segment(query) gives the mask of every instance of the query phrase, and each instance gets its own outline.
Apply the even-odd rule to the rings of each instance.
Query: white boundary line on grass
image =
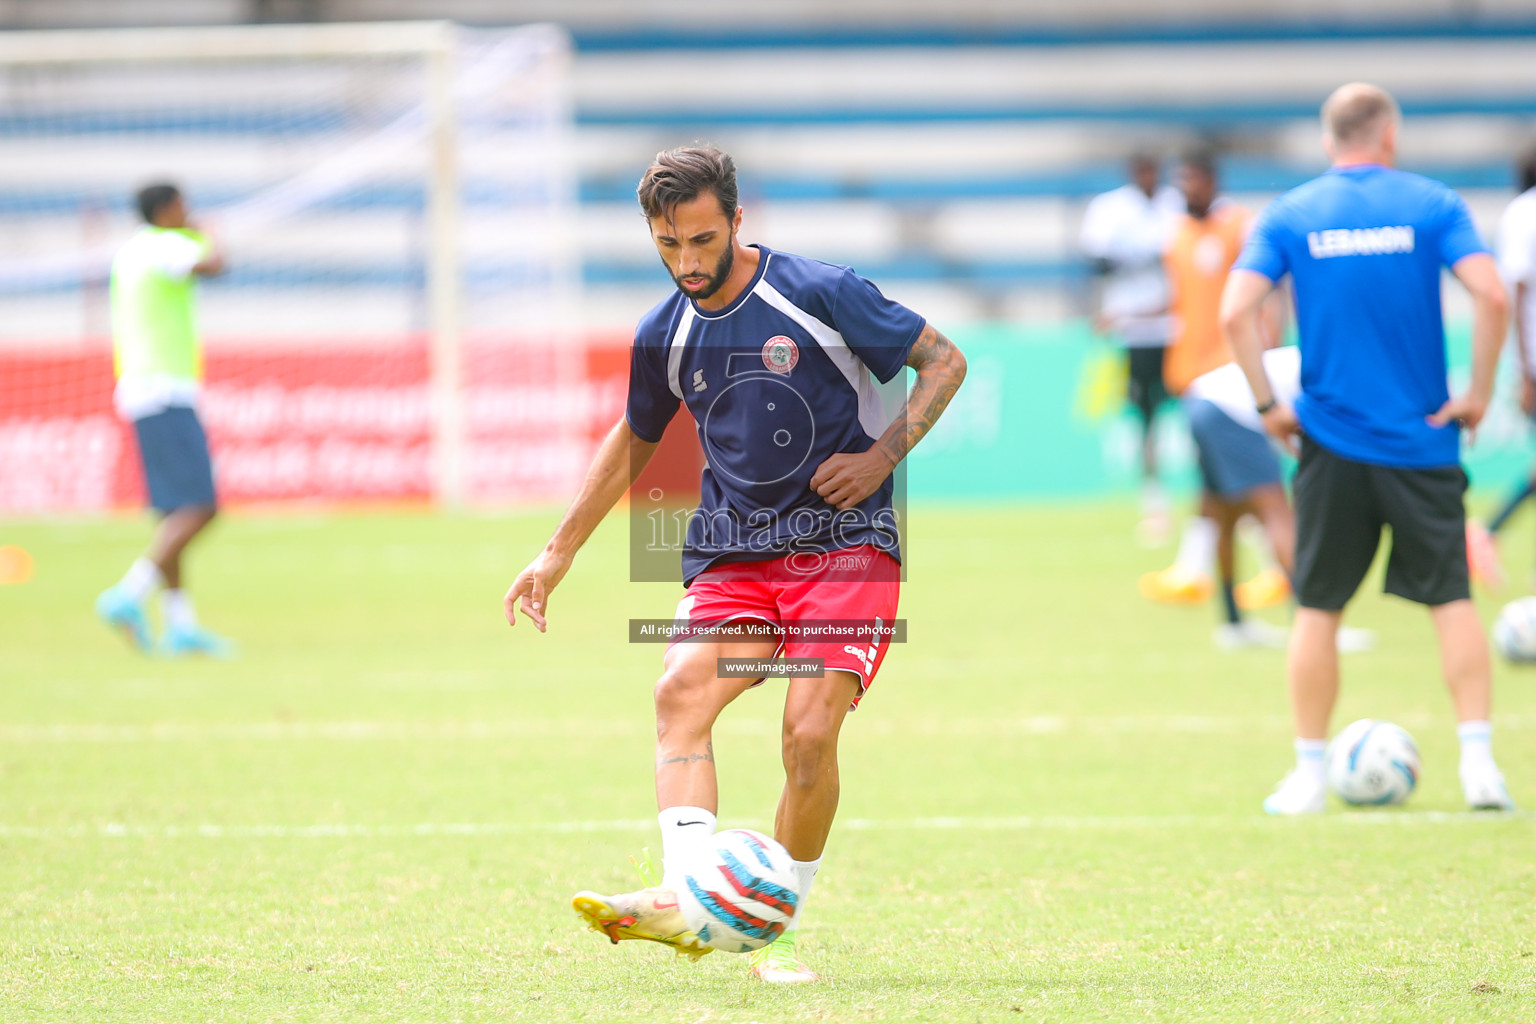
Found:
[[[122,724],[80,723],[0,725],[0,743],[129,743],[270,741],[491,740],[580,734],[620,737],[653,736],[654,727],[647,717],[630,720],[600,720],[541,718],[475,721],[374,721]],[[1107,734],[1234,734],[1257,732],[1289,733],[1289,720],[1282,715],[1242,716],[1154,715],[1101,717],[1037,716],[1010,718],[974,718],[913,722],[876,718],[860,722],[858,732],[869,735],[982,736],[1046,735],[1068,733]],[[781,726],[775,718],[732,718],[716,723],[722,734],[775,735]],[[1416,713],[1393,719],[1409,729],[1451,728],[1448,718]],[[1518,731],[1536,728],[1536,715],[1511,714],[1495,717],[1496,730]]]
[[[425,838],[644,832],[654,828],[654,819],[523,823],[469,823],[262,825],[175,825],[141,826],[118,824],[61,827],[0,825],[0,840],[107,839],[169,839],[192,838],[229,839]],[[958,830],[1003,831],[1115,829],[1162,829],[1285,823],[1291,820],[1266,816],[1170,815],[1160,816],[923,817],[900,819],[849,819],[836,824],[839,829],[854,831],[943,831]],[[1301,820],[1352,825],[1482,825],[1536,822],[1534,812],[1352,811]],[[748,821],[743,824],[765,827],[766,821]]]

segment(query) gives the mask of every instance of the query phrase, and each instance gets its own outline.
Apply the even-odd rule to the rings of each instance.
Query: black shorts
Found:
[[[1384,591],[1431,607],[1470,597],[1463,497],[1468,478],[1458,465],[1415,470],[1360,463],[1337,455],[1304,437],[1294,485],[1297,537],[1293,584],[1300,606],[1327,611],[1340,611],[1355,593],[1374,560],[1384,525],[1393,530]]]
[[[1138,411],[1145,423],[1150,423],[1159,407],[1168,397],[1163,375],[1164,357],[1167,346],[1159,345],[1127,347],[1128,361],[1127,399]]]

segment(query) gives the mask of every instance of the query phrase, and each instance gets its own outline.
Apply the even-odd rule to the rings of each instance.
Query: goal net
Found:
[[[554,26],[472,31],[442,22],[10,34],[0,41],[0,307],[0,514],[132,505],[141,497],[133,435],[114,413],[107,273],[114,250],[138,227],[132,197],[137,188],[162,179],[180,185],[197,222],[219,240],[230,269],[199,284],[198,322],[207,358],[200,410],[210,436],[221,497],[235,501],[435,498],[444,503],[537,500],[568,491],[589,447],[597,398],[573,324],[579,273],[572,242],[575,193],[570,151],[569,40]]]

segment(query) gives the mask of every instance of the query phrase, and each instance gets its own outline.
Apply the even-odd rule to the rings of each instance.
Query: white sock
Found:
[[[1487,721],[1465,721],[1458,725],[1457,732],[1461,747],[1460,765],[1463,770],[1470,767],[1492,766],[1494,762],[1491,751],[1491,723]]]
[[[134,601],[142,601],[154,589],[164,585],[164,578],[158,566],[147,558],[139,557],[130,567],[116,586]]]
[[[658,815],[663,847],[663,876],[662,887],[676,892],[680,886],[683,872],[692,849],[708,842],[715,830],[716,816],[713,812],[694,806],[684,805],[663,809]]]
[[[1141,501],[1143,516],[1164,515],[1168,510],[1169,502],[1165,491],[1160,482],[1154,479],[1148,479],[1143,482],[1141,493]]]
[[[1218,529],[1216,522],[1210,518],[1195,517],[1186,522],[1174,566],[1184,574],[1194,576],[1212,574],[1215,560],[1215,552]]]
[[[807,899],[822,861],[822,857],[812,861],[794,861],[793,865],[797,878],[797,887],[799,898],[795,916],[787,928],[786,932],[796,930],[800,922]]]
[[[160,596],[160,607],[166,625],[174,629],[188,631],[198,629],[198,620],[189,594],[184,589],[177,588],[163,590]]]
[[[1297,738],[1293,741],[1296,757],[1296,772],[1310,778],[1319,783],[1323,783],[1326,778],[1326,765],[1325,760],[1326,740]]]

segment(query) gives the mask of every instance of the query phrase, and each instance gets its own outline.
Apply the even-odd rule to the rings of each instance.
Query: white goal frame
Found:
[[[118,62],[267,59],[284,57],[415,56],[424,59],[428,84],[426,100],[431,154],[427,179],[428,252],[426,270],[432,399],[433,493],[438,504],[455,508],[463,503],[465,432],[460,398],[463,381],[458,126],[455,86],[459,26],[449,21],[397,22],[0,32],[0,68]],[[554,25],[536,25],[525,30],[565,33]],[[564,74],[569,77],[569,43],[564,49]]]

